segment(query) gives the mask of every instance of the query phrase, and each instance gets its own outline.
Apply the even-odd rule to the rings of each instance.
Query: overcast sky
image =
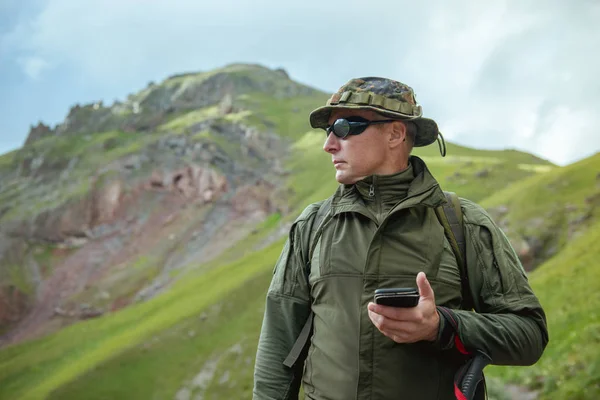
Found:
[[[94,2],[75,0],[0,0],[0,154],[22,146],[31,125],[41,121],[53,126],[63,120],[71,106],[101,100],[108,103],[144,88],[149,81],[159,81],[175,73],[208,70],[236,62],[258,63],[272,68],[285,67],[291,78],[331,93],[353,76],[386,76],[412,85],[426,116],[436,119],[447,140],[479,148],[518,148],[563,165],[600,151],[600,77],[600,0],[560,1],[364,1],[305,1],[255,0],[250,1],[148,0],[106,0]]]

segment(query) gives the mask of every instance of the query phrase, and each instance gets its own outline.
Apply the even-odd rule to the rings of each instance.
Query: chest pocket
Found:
[[[370,266],[370,271],[383,277],[406,276],[414,277],[420,271],[425,272],[429,279],[437,279],[444,246],[444,232],[434,213],[425,207],[417,207],[400,211],[392,216],[379,234],[379,262]]]
[[[425,207],[417,207],[399,211],[385,221],[385,226],[379,229],[373,221],[360,213],[340,213],[329,222],[323,231],[315,248],[312,260],[313,279],[333,275],[403,276],[415,276],[417,272],[422,271],[430,278],[436,279],[442,259],[446,259],[444,231],[433,211]],[[318,266],[318,272],[314,271]]]
[[[337,215],[327,224],[318,243],[312,260],[314,269],[318,261],[319,269],[319,276],[324,277],[334,275],[363,275],[367,256],[368,250],[377,229],[376,224],[364,215],[357,213],[345,212]]]

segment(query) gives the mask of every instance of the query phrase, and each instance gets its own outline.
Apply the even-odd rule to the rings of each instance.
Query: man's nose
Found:
[[[325,151],[329,153],[334,153],[338,151],[339,149],[339,143],[340,139],[334,134],[333,133],[329,133],[326,139],[323,147],[324,151]]]

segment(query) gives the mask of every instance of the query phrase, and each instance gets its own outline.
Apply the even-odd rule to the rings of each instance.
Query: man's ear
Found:
[[[389,137],[389,145],[392,149],[400,145],[406,141],[407,130],[405,124],[400,121],[396,121],[391,124],[391,129]]]

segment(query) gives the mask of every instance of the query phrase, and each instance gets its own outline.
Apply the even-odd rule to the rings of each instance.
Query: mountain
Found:
[[[167,286],[178,272],[199,260],[208,260],[251,232],[257,223],[285,207],[285,200],[277,191],[287,172],[281,166],[294,132],[308,129],[305,115],[326,97],[323,93],[291,81],[283,70],[272,71],[256,65],[232,65],[216,71],[174,76],[130,96],[126,102],[106,107],[100,103],[72,107],[65,121],[54,128],[34,126],[22,149],[5,155],[0,160],[0,299],[7,305],[0,314],[0,328],[12,327],[5,341],[13,342],[50,331],[76,320],[95,316],[124,307],[131,302],[151,297]]]
[[[336,188],[330,157],[321,150],[325,134],[309,129],[308,112],[325,102],[327,94],[295,82],[282,70],[273,70],[257,65],[235,64],[213,71],[175,75],[132,95],[123,103],[74,106],[64,122],[53,128],[42,125],[34,126],[23,148],[0,157],[0,305],[0,323],[5,333],[0,351],[0,398],[251,398],[253,360],[268,284],[290,223],[308,203],[325,198]],[[417,150],[443,187],[485,205],[507,229],[531,275],[532,282],[548,312],[551,328],[551,346],[538,366],[527,369],[497,368],[490,372],[504,382],[513,382],[540,390],[548,398],[591,386],[580,378],[581,365],[600,377],[591,360],[592,350],[579,358],[571,352],[594,340],[596,315],[581,312],[597,304],[592,268],[586,268],[595,252],[580,256],[597,235],[598,156],[563,168],[519,151],[483,151],[448,143],[448,155],[442,159],[435,145]],[[556,286],[561,276],[568,276],[578,301],[570,301],[569,285]],[[584,336],[571,335],[565,327],[578,329],[591,322]],[[570,347],[552,346],[554,342],[569,338]],[[564,211],[557,224],[549,220]],[[570,370],[573,358],[580,364]],[[544,245],[533,249],[536,239]]]

